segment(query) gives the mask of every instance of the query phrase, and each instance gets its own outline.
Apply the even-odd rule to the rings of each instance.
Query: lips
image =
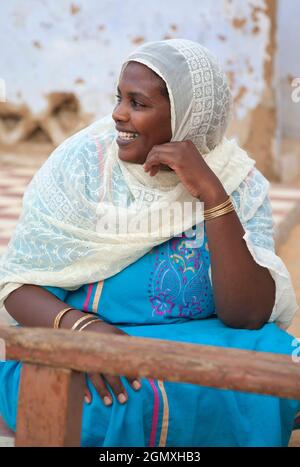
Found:
[[[121,130],[117,128],[118,134],[117,140],[116,140],[118,145],[121,146],[126,146],[129,144],[133,143],[138,137],[138,133],[130,131]]]
[[[116,140],[116,141],[118,145],[124,147],[122,146],[127,146],[134,143],[135,142],[137,138],[133,139],[126,140],[122,139],[119,136]]]
[[[118,132],[133,133],[137,133],[133,130],[121,127],[118,125],[116,125],[115,128]]]

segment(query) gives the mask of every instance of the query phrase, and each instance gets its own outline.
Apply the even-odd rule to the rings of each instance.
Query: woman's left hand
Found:
[[[191,195],[197,198],[201,201],[205,201],[206,198],[210,196],[210,193],[220,189],[223,186],[218,178],[206,163],[204,159],[191,140],[176,142],[172,142],[154,146],[149,153],[144,164],[145,171],[149,172],[150,176],[155,176],[159,170],[163,169],[163,166],[167,166],[174,170]]]

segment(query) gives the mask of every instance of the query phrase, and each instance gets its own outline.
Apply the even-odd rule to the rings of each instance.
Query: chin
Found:
[[[128,152],[121,149],[119,149],[118,154],[119,159],[120,159],[125,162],[129,162],[137,164],[143,164],[144,162],[145,161],[141,161],[140,157],[138,155],[134,154],[131,154],[128,150]]]

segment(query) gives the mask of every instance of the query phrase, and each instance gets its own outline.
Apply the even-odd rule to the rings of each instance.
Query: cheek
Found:
[[[145,144],[151,144],[151,143],[155,138],[158,130],[156,122],[149,118],[140,118],[139,121],[137,119],[133,124],[135,129],[136,129],[140,136],[140,140],[142,140],[144,145]]]
[[[147,148],[156,144],[161,144],[170,141],[172,136],[171,127],[171,123],[169,113],[164,111],[157,111],[152,114],[144,115],[136,115],[132,123],[137,132],[140,133],[141,141],[148,146]]]
[[[157,116],[156,121],[156,125],[157,135],[160,135],[160,139],[161,138],[166,141],[170,141],[172,137],[171,122],[170,112],[165,109],[163,109]]]
[[[168,121],[160,119],[158,119],[155,125],[152,129],[152,135],[157,144],[160,144],[165,143],[170,141],[172,136],[171,127],[171,126]]]

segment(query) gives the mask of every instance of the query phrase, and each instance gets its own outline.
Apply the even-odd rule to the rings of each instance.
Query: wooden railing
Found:
[[[162,340],[127,336],[100,335],[92,332],[78,334],[68,330],[56,330],[41,328],[0,327],[0,337],[6,341],[6,359],[23,361],[20,387],[15,446],[80,446],[81,422],[85,379],[84,372],[97,372],[128,377],[146,377],[169,381],[184,382],[205,386],[272,395],[285,398],[300,399],[300,364],[293,362],[291,356],[261,352],[239,350]]]

